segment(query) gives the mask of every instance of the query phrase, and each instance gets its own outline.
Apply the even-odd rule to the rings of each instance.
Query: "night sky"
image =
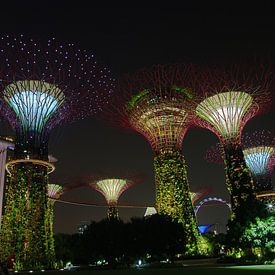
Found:
[[[66,42],[77,42],[80,47],[92,51],[98,59],[110,68],[116,78],[124,73],[155,64],[181,62],[187,61],[209,63],[221,62],[249,54],[259,55],[269,53],[275,49],[274,17],[271,1],[262,1],[256,6],[206,6],[158,7],[128,8],[101,8],[80,4],[76,0],[73,5],[67,1],[55,1],[54,5],[43,0],[43,5],[21,3],[1,9],[0,28],[2,34],[24,34],[41,38],[55,37]],[[80,177],[102,171],[128,174],[132,172],[139,172],[145,174],[145,181],[131,188],[122,195],[119,202],[128,205],[143,205],[154,206],[154,196],[153,154],[149,144],[144,137],[137,133],[112,128],[95,118],[89,118],[85,120],[61,127],[53,131],[49,152],[58,159],[55,172],[51,177],[51,183],[67,184],[75,182]],[[206,150],[218,141],[215,135],[206,129],[193,128],[188,131],[183,144],[183,150],[188,166],[188,173],[191,190],[195,191],[207,187],[212,188],[211,197],[217,196],[228,200],[229,196],[225,186],[225,180],[223,166],[206,162],[204,158]],[[54,232],[75,233],[79,223],[105,218],[106,208],[69,205],[56,202]],[[225,205],[204,207],[199,213],[198,218],[199,224],[217,223],[221,230],[225,230],[229,212]],[[93,203],[104,203],[103,196],[91,189],[79,188],[64,195],[62,199]],[[270,112],[250,120],[245,127],[244,132],[260,129],[274,130],[274,112]],[[145,209],[131,208],[132,209],[120,208],[120,217],[126,221],[133,216],[143,216]]]

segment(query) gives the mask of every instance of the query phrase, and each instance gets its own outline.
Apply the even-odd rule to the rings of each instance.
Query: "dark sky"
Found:
[[[137,69],[154,64],[186,61],[201,62],[222,62],[234,57],[242,56],[248,53],[263,54],[273,51],[275,46],[274,29],[275,25],[271,1],[262,1],[256,6],[205,6],[185,4],[181,7],[172,7],[112,8],[100,8],[78,3],[70,4],[66,1],[43,1],[43,5],[38,5],[39,0],[28,4],[19,2],[15,5],[1,9],[0,29],[3,34],[14,33],[21,33],[43,38],[56,37],[67,42],[76,42],[83,48],[93,51],[99,60],[111,68],[115,77],[119,77],[122,73],[135,71]],[[57,157],[56,172],[51,177],[52,182],[63,184],[72,182],[80,176],[94,173],[99,170],[103,171],[138,172],[146,174],[146,180],[142,184],[134,186],[123,194],[120,200],[121,204],[154,205],[154,189],[153,156],[149,143],[139,134],[111,128],[94,118],[87,118],[86,120],[58,128],[58,135],[54,132],[50,147],[50,153]],[[209,147],[217,142],[217,138],[210,132],[203,129],[193,128],[188,131],[183,144],[183,152],[186,158],[191,189],[195,191],[207,186],[213,189],[211,196],[217,196],[229,199],[225,184],[223,166],[207,163],[204,159],[205,152]],[[81,221],[99,220],[106,216],[106,208],[99,208],[69,205],[56,203],[55,224],[55,232],[74,233]],[[202,209],[198,217],[200,224],[218,223],[224,231],[229,212],[225,206],[210,206]],[[80,188],[64,195],[63,199],[94,203],[104,203],[101,195],[90,189]],[[274,113],[270,112],[248,122],[244,132],[260,129],[274,129]],[[143,216],[145,209],[120,209],[120,217],[126,220],[133,216]]]

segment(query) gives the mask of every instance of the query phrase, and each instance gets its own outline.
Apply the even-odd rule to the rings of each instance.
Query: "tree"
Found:
[[[257,217],[255,223],[251,223],[246,227],[242,236],[240,239],[241,243],[245,246],[251,246],[253,250],[254,249],[257,248],[261,250],[261,254],[264,256],[271,252],[275,252],[275,216],[270,216],[270,217],[262,219],[258,218]]]

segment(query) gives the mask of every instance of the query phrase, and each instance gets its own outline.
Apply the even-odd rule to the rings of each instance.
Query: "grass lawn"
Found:
[[[238,274],[242,275],[275,274],[275,265],[271,266],[272,265],[251,266],[217,267],[213,268],[207,267],[191,267],[173,268],[151,269],[122,270],[101,270],[79,271],[51,271],[42,273],[42,272],[37,273],[35,272],[31,274],[37,274],[41,275],[47,273],[50,275],[139,275],[137,274],[144,275],[204,275],[238,275]],[[24,274],[29,274],[28,272]]]

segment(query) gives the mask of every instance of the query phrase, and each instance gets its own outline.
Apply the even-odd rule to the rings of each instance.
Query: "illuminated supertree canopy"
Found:
[[[268,106],[269,95],[272,88],[271,86],[273,74],[269,67],[259,64],[255,61],[254,63],[244,62],[242,64],[223,66],[214,66],[207,68],[200,68],[197,77],[198,84],[196,86],[196,104],[195,109],[196,119],[195,121],[197,125],[209,129],[217,135],[222,143],[230,143],[235,142],[240,143],[242,131],[246,123],[254,116],[264,111]]]
[[[253,176],[254,181],[255,185],[255,191],[260,192],[274,189],[273,188],[272,185],[271,177],[275,162],[274,163],[275,153],[275,140],[274,136],[271,132],[262,130],[263,131],[256,131],[251,134],[247,134],[243,135],[242,140],[243,150],[245,161]]]
[[[93,54],[88,51],[80,49],[72,43],[60,43],[54,38],[44,41],[27,38],[23,36],[14,37],[6,35],[0,38],[0,60],[1,88],[0,99],[2,116],[6,119],[16,132],[14,159],[7,164],[7,168],[10,173],[6,190],[7,201],[3,218],[3,225],[1,233],[0,258],[4,260],[11,255],[15,255],[15,270],[49,268],[54,266],[54,249],[48,250],[51,237],[47,235],[45,228],[45,219],[47,211],[47,196],[48,174],[54,170],[54,165],[48,161],[48,144],[50,132],[55,126],[93,115],[102,110],[103,106],[108,102],[113,90],[114,81],[110,75],[110,71],[105,67],[97,62]]]
[[[241,137],[242,131],[246,123],[254,116],[258,114],[266,108],[272,81],[272,73],[268,66],[263,66],[259,64],[249,62],[235,66],[216,66],[199,72],[197,78],[198,82],[197,89],[196,105],[194,107],[195,123],[200,126],[208,129],[217,135],[223,148],[226,178],[226,183],[231,196],[231,202],[232,206],[231,219],[245,224],[247,216],[242,209],[250,209],[250,205],[254,205],[255,198],[252,178],[249,170],[245,162],[241,146]]]
[[[149,69],[143,69],[131,75],[126,75],[119,80],[118,89],[120,96],[113,106],[112,112],[108,111],[109,120],[112,124],[115,120],[120,126],[129,128],[140,133],[148,140],[155,154],[154,161],[156,192],[156,209],[159,214],[165,214],[182,223],[185,229],[186,244],[186,253],[196,253],[197,249],[197,241],[198,231],[190,195],[185,161],[182,152],[182,143],[185,135],[191,123],[191,118],[189,114],[189,103],[193,97],[192,91],[193,79],[193,69],[192,65],[176,64],[170,65],[156,65]]]
[[[59,199],[60,197],[63,193],[64,192],[64,188],[61,186],[57,184],[48,184],[48,197],[53,200]]]
[[[109,219],[113,219],[113,218],[117,219],[119,218],[117,206],[119,197],[129,188],[134,184],[137,182],[130,180],[126,179],[110,178],[106,178],[108,179],[104,179],[98,180],[89,184],[90,187],[96,190],[102,194],[105,198],[108,205],[108,208],[107,215]]]
[[[181,147],[183,138],[187,129],[187,125],[188,121],[187,117],[187,113],[183,108],[182,110],[183,104],[179,98],[182,96],[175,94],[174,100],[168,97],[161,98],[160,96],[150,92],[150,90],[146,90],[135,96],[129,103],[128,110],[129,108],[131,114],[130,118],[130,122],[136,130],[144,135],[151,144],[152,148],[157,151],[166,148],[178,146]],[[177,96],[179,100],[176,100]],[[131,109],[135,107],[135,110]]]
[[[23,156],[33,154],[36,147],[46,149],[47,142],[49,131],[57,125],[65,122],[69,122],[86,117],[88,115],[93,115],[102,110],[103,106],[107,103],[112,93],[114,86],[114,81],[110,73],[109,69],[98,63],[93,54],[85,50],[81,50],[73,43],[62,44],[53,38],[46,41],[37,41],[21,36],[17,37],[5,36],[0,39],[1,82],[2,90],[1,96],[2,106],[2,115],[6,118],[17,133],[17,147],[23,147]],[[43,152],[40,151],[39,158],[43,157]],[[27,148],[31,152],[24,152]]]
[[[241,127],[243,127],[245,121],[249,119],[257,111],[258,107],[255,103],[253,107],[253,97],[249,94],[245,92],[228,91],[226,92],[222,92],[212,96],[208,97],[198,104],[196,109],[196,113],[199,117],[203,119],[209,123],[208,127],[220,137],[225,140],[230,139],[237,137],[240,133]],[[249,110],[251,111],[247,116]]]

